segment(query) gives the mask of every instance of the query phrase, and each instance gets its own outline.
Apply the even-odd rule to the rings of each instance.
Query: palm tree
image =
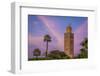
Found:
[[[84,49],[85,50],[89,49],[88,48],[88,39],[86,38],[82,41],[81,45]]]
[[[87,58],[88,56],[88,40],[89,39],[85,38],[80,45],[83,47],[79,50],[81,51],[79,55],[78,54],[78,58]]]
[[[40,57],[41,52],[40,49],[36,48],[35,50],[34,48],[33,55],[34,57],[35,55],[37,59],[39,55]]]
[[[49,35],[45,35],[44,38],[44,42],[46,42],[46,58],[48,54],[48,43],[51,42],[51,37]]]

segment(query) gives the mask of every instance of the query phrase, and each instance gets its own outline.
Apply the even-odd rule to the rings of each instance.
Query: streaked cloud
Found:
[[[80,44],[84,39],[85,38],[88,36],[88,25],[87,27],[88,23],[87,21],[84,21],[84,23],[80,25],[79,26],[74,32],[74,51],[75,55],[79,54],[80,52],[80,48],[81,48]]]
[[[61,36],[60,32],[57,27],[57,24],[51,20],[50,20],[47,18],[43,16],[37,16],[39,20],[40,19],[44,24],[44,25],[48,30],[51,34],[52,35],[56,38],[54,39],[57,39],[57,44],[58,48],[61,47],[62,48],[63,47],[63,43],[62,38],[63,40],[62,34]]]

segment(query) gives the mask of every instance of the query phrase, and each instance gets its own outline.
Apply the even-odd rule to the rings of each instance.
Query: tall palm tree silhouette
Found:
[[[52,41],[51,40],[50,34],[49,36],[48,34],[44,36],[44,42],[46,42],[46,58],[48,54],[48,43]]]

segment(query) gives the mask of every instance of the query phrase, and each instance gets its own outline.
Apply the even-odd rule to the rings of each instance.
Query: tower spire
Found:
[[[72,33],[72,28],[70,23],[66,28],[66,32],[68,33]]]

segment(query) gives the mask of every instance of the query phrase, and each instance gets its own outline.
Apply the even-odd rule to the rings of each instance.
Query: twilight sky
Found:
[[[49,34],[51,36],[52,40],[49,44],[49,46],[48,51],[57,50],[57,49],[61,51],[64,51],[64,35],[66,28],[69,24],[71,24],[72,30],[74,34],[74,55],[76,55],[80,53],[80,48],[81,48],[80,44],[84,38],[88,37],[88,18],[86,17],[66,16],[45,16],[39,15],[41,16],[37,15],[28,15],[28,57],[31,58],[33,57],[33,51],[35,48],[39,48],[42,52],[42,54],[43,56],[46,48],[46,42],[43,41],[43,39],[44,35]]]

